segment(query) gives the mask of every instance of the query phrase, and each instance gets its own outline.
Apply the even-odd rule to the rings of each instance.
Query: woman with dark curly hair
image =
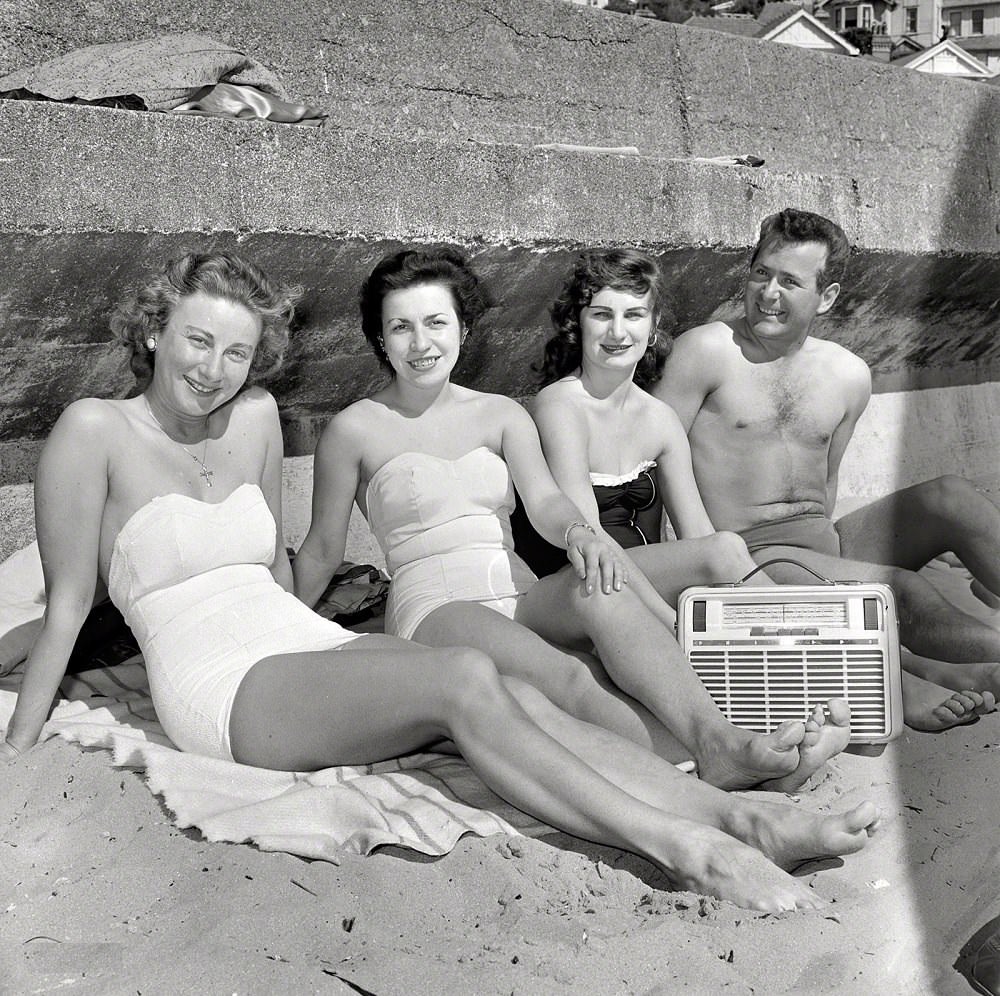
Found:
[[[595,249],[581,254],[551,311],[555,333],[546,344],[540,374],[542,388],[531,406],[546,457],[558,485],[584,513],[586,521],[621,546],[656,590],[651,594],[638,582],[652,610],[664,615],[661,597],[673,605],[682,588],[695,584],[736,581],[756,568],[742,540],[734,533],[715,532],[696,487],[686,433],[673,410],[646,392],[659,379],[671,346],[671,338],[659,329],[662,300],[661,272],[653,257],[632,249]],[[537,574],[565,568],[565,557],[525,529],[517,537],[517,549]],[[661,544],[661,518],[665,509],[679,540]]]
[[[600,535],[558,487],[546,465],[532,419],[516,401],[454,385],[451,378],[464,339],[486,308],[478,278],[462,255],[450,249],[403,250],[378,263],[361,289],[362,329],[380,362],[392,372],[388,386],[337,414],[322,433],[314,459],[313,523],[295,561],[295,589],[306,604],[314,604],[343,558],[351,507],[356,501],[382,546],[392,577],[386,616],[387,632],[433,646],[472,646],[490,655],[502,673],[530,682],[561,710],[648,747],[670,761],[695,757],[701,778],[725,789],[763,783],[793,788],[848,741],[846,702],[833,703],[829,721],[821,713],[808,723],[785,724],[767,737],[736,728],[724,718],[683,656],[672,632],[631,588],[620,549]],[[512,549],[509,518],[514,482],[538,533],[562,549],[573,567],[539,581]]]

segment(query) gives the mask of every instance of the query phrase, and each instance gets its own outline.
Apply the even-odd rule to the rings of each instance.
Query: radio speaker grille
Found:
[[[878,647],[745,647],[720,645],[707,648],[691,648],[688,652],[691,665],[724,715],[736,725],[755,732],[767,733],[786,720],[803,720],[817,703],[835,697],[845,698],[851,707],[851,737],[879,737],[888,735],[893,724],[887,712],[885,653]]]

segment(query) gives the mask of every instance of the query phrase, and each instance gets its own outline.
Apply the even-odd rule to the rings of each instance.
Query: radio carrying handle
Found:
[[[740,580],[734,584],[734,588],[744,584],[757,573],[774,564],[781,563],[788,563],[799,567],[811,574],[821,582],[828,585],[834,585],[838,583],[821,575],[806,565],[792,558],[781,557],[772,559],[764,563],[759,565]]]

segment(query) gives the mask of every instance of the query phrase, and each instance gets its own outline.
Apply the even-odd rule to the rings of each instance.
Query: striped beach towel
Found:
[[[365,854],[382,845],[393,844],[431,855],[446,854],[467,832],[483,836],[500,833],[538,836],[551,830],[501,800],[487,788],[460,757],[425,753],[371,765],[334,767],[311,773],[277,772],[181,752],[172,745],[156,719],[141,658],[126,663],[67,676],[60,687],[61,698],[43,732],[43,737],[57,736],[84,746],[110,749],[114,765],[143,771],[150,790],[161,796],[180,828],[196,827],[209,841],[251,842],[263,850],[282,851],[336,863],[342,851]],[[0,680],[0,728],[6,727],[13,709],[19,676],[14,674]]]

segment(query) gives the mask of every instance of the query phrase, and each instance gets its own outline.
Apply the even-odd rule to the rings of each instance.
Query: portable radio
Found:
[[[687,588],[679,597],[677,617],[678,639],[684,653],[721,711],[734,724],[751,731],[767,733],[786,720],[803,720],[816,704],[834,697],[846,698],[851,708],[851,743],[881,744],[899,736],[903,726],[898,628],[895,600],[888,586],[877,583],[826,580],[801,563],[783,559],[765,562],[737,583]],[[822,582],[804,585],[746,586],[752,575],[776,562],[794,562]]]

